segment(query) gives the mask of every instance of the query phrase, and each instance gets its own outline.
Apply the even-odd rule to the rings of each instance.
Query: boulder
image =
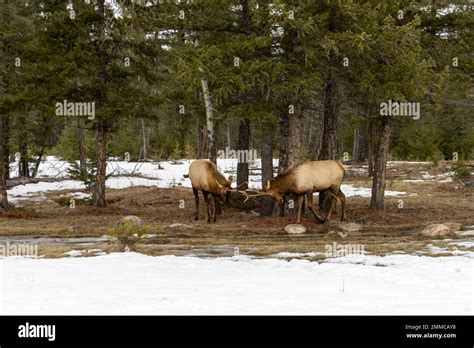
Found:
[[[174,223],[169,226],[172,229],[181,231],[189,229],[193,229],[194,227],[192,226],[180,223]]]
[[[302,225],[298,224],[290,224],[286,226],[285,226],[284,230],[289,234],[302,234],[306,232],[306,228]]]
[[[432,224],[427,226],[422,230],[421,234],[425,236],[434,237],[446,236],[451,234],[452,233],[449,227],[443,224]]]
[[[137,216],[127,216],[117,221],[116,226],[119,228],[126,223],[132,224],[131,225],[131,226],[137,229],[141,229],[143,224],[142,221],[142,219]]]
[[[357,232],[361,230],[362,229],[362,225],[357,223],[352,222],[350,223],[342,223],[339,225],[339,229],[346,232]]]
[[[444,222],[443,225],[448,226],[451,232],[455,232],[461,230],[462,225],[460,223],[452,222]]]
[[[76,233],[80,232],[81,228],[81,226],[79,225],[72,225],[74,226],[70,226],[68,230],[70,230],[68,231],[72,233]]]

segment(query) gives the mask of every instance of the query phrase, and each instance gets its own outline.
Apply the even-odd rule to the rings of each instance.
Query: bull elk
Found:
[[[322,161],[310,161],[300,164],[288,171],[268,181],[264,193],[248,190],[239,192],[244,193],[248,198],[263,195],[268,195],[273,197],[278,203],[284,203],[284,196],[291,193],[295,194],[298,201],[297,224],[301,224],[301,213],[305,195],[308,193],[308,207],[318,221],[322,223],[330,220],[332,212],[336,204],[336,200],[340,201],[342,206],[341,221],[346,218],[345,211],[345,196],[340,189],[341,184],[345,174],[345,168],[340,161],[334,160],[326,160]],[[331,206],[325,218],[321,219],[314,210],[313,203],[313,193],[328,190],[330,190],[332,197],[331,202]]]
[[[225,176],[218,171],[216,164],[208,160],[196,160],[189,166],[189,175],[183,175],[191,180],[193,192],[195,197],[196,209],[195,220],[199,220],[199,191],[201,191],[207,206],[207,222],[211,222],[211,206],[209,196],[210,193],[213,199],[212,210],[213,222],[216,222],[216,205],[219,199],[225,196],[228,202],[232,181],[232,175],[227,180]]]

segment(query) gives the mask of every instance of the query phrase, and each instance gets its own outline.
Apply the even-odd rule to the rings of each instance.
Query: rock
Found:
[[[455,233],[459,236],[474,236],[474,230],[465,230],[461,231],[456,231]]]
[[[290,224],[286,226],[285,226],[284,230],[289,234],[302,234],[306,232],[306,228],[302,225],[296,224]]]
[[[80,232],[81,228],[81,226],[77,225],[72,225],[74,226],[70,226],[68,230],[69,230],[69,232],[75,233]]]
[[[183,230],[190,229],[194,229],[194,227],[192,226],[180,223],[174,223],[169,226],[169,227],[173,229],[182,231]]]
[[[421,234],[425,236],[435,237],[444,236],[450,235],[452,233],[449,227],[443,224],[432,224],[427,226],[422,230]]]
[[[361,224],[350,222],[352,223],[343,223],[339,224],[339,229],[346,232],[356,232],[361,230],[362,229],[362,225]]]
[[[141,229],[142,227],[142,219],[137,216],[126,216],[118,221],[116,224],[117,227],[120,227],[127,222],[131,224],[133,228]]]
[[[348,234],[347,232],[343,233],[345,232],[338,232],[338,234],[341,238],[345,238]]]
[[[465,231],[470,231],[474,230],[474,225],[464,225],[466,226],[462,226],[462,230]]]
[[[451,232],[455,232],[461,230],[462,225],[460,223],[450,222],[444,222],[443,225],[448,226]]]

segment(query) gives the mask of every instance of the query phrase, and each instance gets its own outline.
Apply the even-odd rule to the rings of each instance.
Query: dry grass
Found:
[[[203,220],[194,221],[194,198],[190,189],[182,188],[167,189],[163,188],[136,187],[120,190],[108,190],[108,198],[111,202],[108,207],[100,209],[89,206],[78,206],[74,210],[53,200],[61,193],[47,193],[48,201],[25,204],[24,208],[0,214],[0,235],[18,236],[83,237],[101,236],[107,233],[122,216],[136,215],[142,218],[145,224],[155,236],[136,246],[137,251],[153,255],[175,254],[180,255],[195,253],[205,256],[225,256],[232,255],[234,247],[239,247],[240,253],[261,256],[271,255],[281,252],[324,252],[326,245],[334,242],[348,244],[364,244],[366,252],[379,255],[400,251],[412,253],[425,249],[432,241],[418,232],[427,224],[451,221],[467,225],[474,225],[474,201],[472,189],[465,188],[459,182],[441,183],[428,182],[416,183],[403,182],[399,178],[412,178],[420,175],[421,170],[433,174],[442,173],[445,169],[428,165],[407,165],[390,169],[387,190],[406,191],[417,195],[402,197],[386,197],[386,208],[384,212],[375,212],[368,209],[369,198],[353,197],[347,198],[347,211],[348,221],[362,224],[362,231],[350,233],[343,238],[339,233],[339,214],[333,216],[334,221],[326,225],[318,224],[308,211],[303,221],[308,231],[302,236],[289,236],[282,230],[285,225],[294,221],[278,217],[258,218],[258,203],[247,204],[245,209],[240,209],[239,196],[233,199],[234,208],[226,208],[215,224],[209,224]],[[63,253],[76,247],[40,247],[40,254],[49,257],[61,257]],[[370,188],[371,180],[356,172],[350,172],[346,182]],[[118,246],[113,242],[96,247],[108,252],[118,250]],[[193,227],[180,231],[168,227],[174,223],[183,223]],[[205,205],[202,199],[201,218],[205,218]],[[398,207],[400,198],[403,200],[403,208]],[[179,208],[182,199],[185,203],[184,209]],[[315,261],[321,257],[314,256]]]

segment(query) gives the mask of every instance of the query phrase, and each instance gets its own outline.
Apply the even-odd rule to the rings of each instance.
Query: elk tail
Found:
[[[342,170],[343,169],[344,172],[343,179],[345,178],[346,172],[347,169],[345,165],[343,165],[341,161],[337,160],[336,161],[336,162],[339,166]]]

